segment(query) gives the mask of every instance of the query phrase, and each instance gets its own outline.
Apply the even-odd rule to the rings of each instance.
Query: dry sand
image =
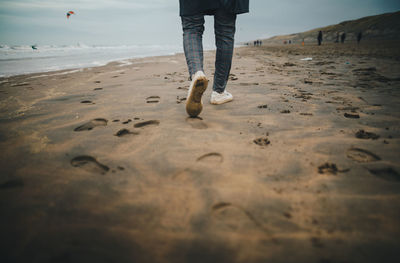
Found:
[[[371,43],[301,47],[297,45],[239,48],[235,52],[232,74],[228,89],[234,96],[234,102],[218,106],[209,104],[210,88],[205,92],[203,111],[198,119],[186,118],[185,99],[189,82],[183,55],[137,59],[129,65],[116,63],[97,68],[26,75],[0,79],[0,204],[1,262],[400,262],[400,88],[400,56],[397,41],[380,45]],[[205,56],[206,73],[211,79],[215,53],[209,51]],[[313,61],[301,61],[307,57],[312,57]]]

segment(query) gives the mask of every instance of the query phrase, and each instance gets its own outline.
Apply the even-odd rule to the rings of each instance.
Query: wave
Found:
[[[162,49],[167,49],[176,48],[176,45],[121,45],[115,46],[93,45],[88,45],[80,43],[75,44],[77,45],[20,45],[15,45],[11,46],[7,45],[0,45],[0,53],[8,51],[16,51],[14,52],[23,51],[58,51],[81,50],[86,50],[90,49],[97,50],[107,50],[130,49],[155,49],[153,50]]]
[[[0,45],[0,77],[31,73],[46,72],[56,70],[99,66],[104,65],[110,62],[126,60],[134,58],[176,54],[183,51],[181,46],[173,45],[123,45],[115,46],[93,45],[90,46],[82,43],[78,43],[75,45],[35,45],[35,49],[27,45],[16,45],[12,46],[4,45]]]

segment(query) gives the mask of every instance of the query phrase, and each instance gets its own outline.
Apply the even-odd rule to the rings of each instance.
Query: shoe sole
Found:
[[[215,102],[211,101],[209,102],[213,105],[219,105],[233,101],[233,98],[231,99],[220,102]]]
[[[206,77],[198,77],[200,78],[196,79],[190,94],[188,98],[187,97],[186,110],[187,112],[190,117],[197,117],[201,112],[203,107],[201,99],[204,92],[207,88],[208,84],[208,81]]]

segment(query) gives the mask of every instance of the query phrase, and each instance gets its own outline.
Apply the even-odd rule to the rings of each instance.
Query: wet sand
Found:
[[[188,118],[185,111],[185,100],[189,83],[183,55],[137,59],[130,64],[112,63],[103,67],[26,75],[0,79],[0,198],[1,262],[399,262],[400,240],[400,64],[398,42],[372,43],[363,42],[360,46],[334,44],[303,47],[296,45],[236,48],[228,89],[234,96],[234,102],[218,106],[209,104],[211,87],[204,93],[204,110],[197,119]],[[212,79],[214,52],[205,54],[206,74]],[[310,57],[311,61],[300,60]]]

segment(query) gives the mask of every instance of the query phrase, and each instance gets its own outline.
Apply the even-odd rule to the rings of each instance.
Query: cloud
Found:
[[[54,42],[63,43],[67,41],[76,42],[78,38],[86,42],[96,44],[105,42],[126,43],[146,42],[153,43],[180,43],[182,34],[179,13],[179,0],[0,0],[0,29],[1,41],[17,43],[25,41],[30,42]],[[326,25],[333,24],[346,20],[359,18],[364,16],[399,10],[400,4],[399,0],[282,0],[278,1],[268,0],[250,0],[250,13],[238,16],[236,40],[245,41],[266,36],[299,32]],[[207,16],[206,21],[205,44],[212,45],[214,41],[213,23],[211,18]],[[65,15],[68,10],[76,11],[76,15],[67,21]]]
[[[32,10],[38,10],[49,9],[62,10],[79,9],[83,10],[106,9],[127,9],[138,10],[161,9],[167,8],[170,4],[170,0],[145,0],[147,1],[139,0],[67,0],[7,0],[0,0],[0,5],[2,9],[25,10],[25,11]]]

